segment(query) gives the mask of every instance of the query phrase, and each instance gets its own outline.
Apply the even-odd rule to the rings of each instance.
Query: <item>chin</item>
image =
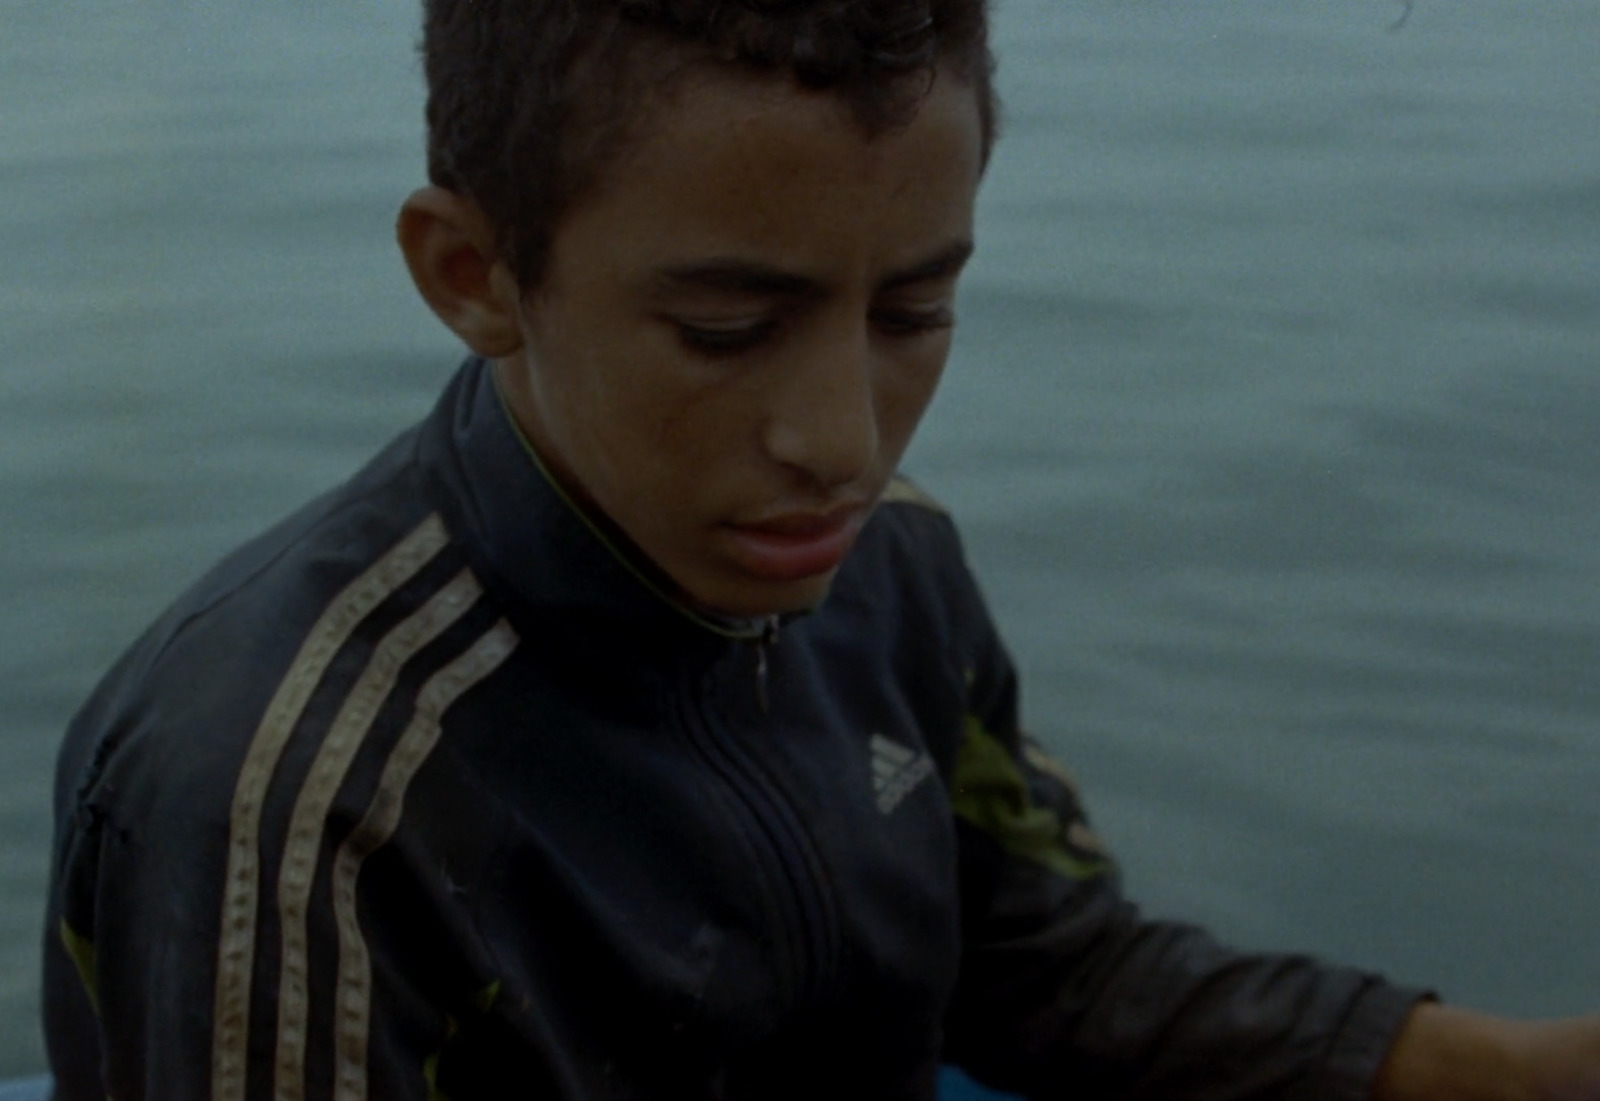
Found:
[[[742,581],[736,584],[720,586],[712,599],[697,601],[701,606],[721,615],[742,618],[764,617],[809,611],[821,604],[829,592],[836,570],[830,570],[825,574],[793,581]]]

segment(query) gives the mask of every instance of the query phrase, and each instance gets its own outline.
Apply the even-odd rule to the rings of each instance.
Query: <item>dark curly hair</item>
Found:
[[[624,142],[647,92],[659,92],[693,62],[710,60],[759,72],[786,73],[802,87],[836,91],[849,103],[860,126],[874,134],[910,120],[925,94],[936,63],[947,65],[976,89],[986,153],[997,128],[986,0],[424,0],[423,60],[427,79],[428,173],[432,182],[474,200],[495,228],[498,249],[523,287],[538,285],[558,219]]]

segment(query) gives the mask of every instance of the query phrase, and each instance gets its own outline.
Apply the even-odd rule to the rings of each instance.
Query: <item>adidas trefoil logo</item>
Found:
[[[873,734],[869,741],[877,808],[884,815],[891,813],[906,796],[933,773],[933,761],[924,753],[920,753],[878,734]]]

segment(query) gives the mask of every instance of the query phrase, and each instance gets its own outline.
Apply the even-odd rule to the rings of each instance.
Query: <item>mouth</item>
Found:
[[[822,512],[794,512],[767,517],[754,522],[723,525],[734,560],[743,571],[757,578],[772,581],[798,581],[828,573],[837,568],[848,554],[868,515],[868,509],[858,505],[849,505]]]

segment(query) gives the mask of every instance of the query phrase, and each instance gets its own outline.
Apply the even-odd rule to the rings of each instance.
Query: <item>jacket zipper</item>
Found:
[[[703,693],[692,692],[683,709],[683,720],[692,744],[732,796],[745,820],[743,831],[760,866],[767,912],[774,925],[781,956],[779,974],[788,987],[787,1005],[800,1006],[809,1001],[833,972],[838,938],[831,894],[824,885],[820,862],[790,801],[717,719]],[[777,623],[772,621],[758,646],[758,692],[765,712],[765,646],[775,639]]]
[[[755,640],[756,662],[756,695],[763,716],[769,713],[768,676],[768,651],[777,644],[780,626],[779,616],[773,615],[766,618],[760,636]]]

